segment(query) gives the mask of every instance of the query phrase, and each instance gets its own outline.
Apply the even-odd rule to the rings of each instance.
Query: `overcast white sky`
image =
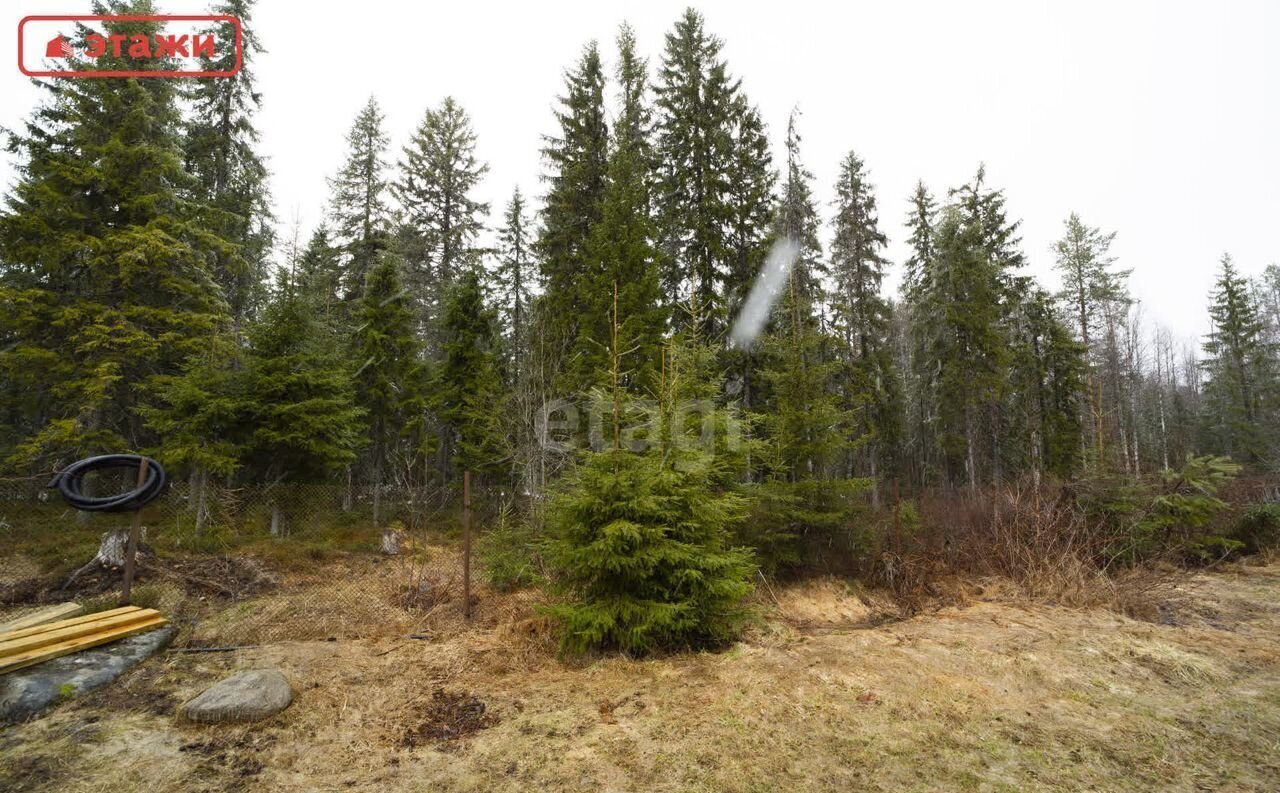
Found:
[[[938,193],[963,182],[985,161],[991,185],[1005,188],[1012,217],[1023,219],[1023,246],[1041,282],[1056,287],[1050,248],[1070,211],[1118,235],[1113,249],[1150,317],[1184,336],[1205,331],[1204,306],[1219,256],[1229,250],[1243,272],[1253,275],[1280,256],[1280,2],[1251,2],[756,2],[715,0],[696,3],[712,32],[724,39],[726,60],[770,125],[777,158],[790,108],[802,109],[803,155],[827,217],[839,159],[852,148],[869,164],[894,262],[904,258],[906,199],[918,178]],[[381,2],[259,0],[254,29],[269,52],[254,65],[266,103],[258,120],[282,231],[300,218],[304,237],[325,211],[326,182],[343,158],[345,131],[370,93],[382,103],[396,154],[425,109],[451,93],[470,111],[490,171],[478,197],[493,204],[493,223],[514,186],[540,195],[540,136],[554,131],[551,109],[565,70],[589,39],[599,39],[611,61],[617,24],[630,20],[653,68],[659,60],[664,36],[688,2]],[[13,127],[24,119],[40,94],[17,70],[13,29],[24,14],[87,13],[88,0],[11,0],[4,5],[9,33],[0,32],[0,126]],[[202,13],[204,2],[158,0],[163,13]],[[14,178],[11,155],[0,153],[0,184]]]

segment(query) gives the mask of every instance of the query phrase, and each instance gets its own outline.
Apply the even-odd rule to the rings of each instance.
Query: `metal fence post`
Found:
[[[469,620],[471,616],[471,527],[472,520],[471,505],[470,471],[464,471],[463,482],[463,563],[464,617]]]

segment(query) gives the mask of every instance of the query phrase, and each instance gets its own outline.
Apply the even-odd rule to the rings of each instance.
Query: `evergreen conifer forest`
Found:
[[[540,134],[542,187],[492,206],[475,198],[486,169],[464,95],[428,107],[397,151],[376,96],[351,119],[342,161],[318,164],[329,173],[326,217],[294,240],[282,239],[255,120],[266,97],[256,87],[253,0],[216,0],[211,10],[245,22],[245,66],[233,79],[48,79],[42,103],[4,139],[19,168],[0,209],[0,463],[9,477],[46,476],[90,454],[133,451],[152,455],[196,492],[210,484],[317,485],[374,492],[374,528],[407,518],[380,506],[383,489],[458,494],[465,473],[495,513],[496,553],[530,576],[554,598],[546,610],[567,650],[619,649],[631,653],[725,645],[750,624],[753,592],[763,581],[821,573],[857,577],[915,602],[937,569],[1030,580],[1051,560],[1070,557],[1105,579],[1150,563],[1206,564],[1263,550],[1280,535],[1280,511],[1263,505],[1239,520],[1226,494],[1232,479],[1274,476],[1280,466],[1280,265],[1247,278],[1229,254],[1203,264],[1217,279],[1203,301],[1211,332],[1186,342],[1147,320],[1111,247],[1119,230],[1092,225],[1087,205],[1062,219],[1051,282],[1028,275],[1019,219],[978,161],[963,184],[918,184],[908,206],[878,202],[874,166],[851,143],[833,184],[817,183],[805,154],[805,116],[766,119],[723,54],[723,42],[694,8],[677,17],[662,41],[640,41],[624,22],[615,37],[568,53],[553,126]],[[908,218],[909,256],[890,261],[884,217]],[[150,0],[108,0],[105,13],[155,13]],[[146,32],[150,22],[111,22],[122,32]],[[783,148],[771,147],[770,125],[786,129]],[[899,290],[885,285],[891,269],[904,273]]]

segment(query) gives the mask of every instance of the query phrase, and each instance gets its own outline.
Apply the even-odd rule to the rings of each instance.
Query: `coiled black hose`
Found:
[[[82,511],[123,512],[136,511],[160,495],[167,484],[167,475],[163,467],[155,460],[132,454],[112,454],[92,457],[75,462],[57,474],[49,484],[48,488],[56,488],[62,497],[70,506]],[[114,468],[130,468],[136,472],[145,459],[149,467],[143,485],[125,493],[103,497],[92,497],[84,495],[82,491],[85,474],[94,470]]]

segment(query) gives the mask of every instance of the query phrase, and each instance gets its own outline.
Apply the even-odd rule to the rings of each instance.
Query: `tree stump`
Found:
[[[382,530],[381,539],[381,553],[385,555],[391,556],[400,555],[402,545],[404,538],[404,532],[394,528],[386,528]]]
[[[66,590],[83,574],[95,568],[112,569],[119,569],[124,566],[128,546],[129,528],[113,529],[104,533],[101,538],[99,547],[93,559],[74,572],[63,586],[61,590]],[[141,529],[139,540],[139,552],[141,552],[146,539],[146,529],[144,525]]]

